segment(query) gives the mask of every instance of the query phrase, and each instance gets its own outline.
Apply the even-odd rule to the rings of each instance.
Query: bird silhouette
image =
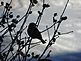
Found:
[[[34,23],[30,23],[27,30],[29,36],[33,39],[37,39],[41,40],[41,41],[43,44],[46,43],[42,38],[42,36],[38,29],[37,30],[37,25]]]

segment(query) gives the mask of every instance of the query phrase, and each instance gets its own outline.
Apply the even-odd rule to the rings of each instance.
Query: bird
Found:
[[[32,22],[32,24],[31,22],[28,26],[27,32],[29,36],[33,39],[39,39],[43,44],[47,43],[42,39],[42,36],[40,32],[37,28],[37,25],[36,24]]]

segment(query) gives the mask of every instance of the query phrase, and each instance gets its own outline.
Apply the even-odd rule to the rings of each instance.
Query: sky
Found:
[[[59,31],[63,33],[66,32],[70,31],[74,31],[73,33],[60,36],[57,40],[55,44],[51,47],[49,48],[54,51],[52,51],[52,55],[51,59],[55,58],[55,61],[59,61],[61,58],[61,61],[67,60],[68,58],[68,61],[81,61],[80,59],[81,55],[81,46],[80,48],[81,44],[80,41],[81,43],[81,0],[70,0],[68,4],[68,6],[64,14],[64,15],[68,17],[68,19],[61,24]],[[45,3],[49,3],[50,4],[50,8],[47,8],[45,11],[40,24],[39,29],[41,31],[45,29],[46,27],[46,25],[51,26],[52,22],[52,18],[54,13],[57,12],[58,16],[57,18],[59,18],[59,16],[60,16],[65,5],[67,1],[68,0],[46,0]],[[28,0],[12,0],[13,1],[12,3],[12,7],[13,7],[12,11],[14,11],[15,16],[16,14],[20,14],[22,16],[26,11],[29,4]],[[37,6],[32,9],[33,11],[32,16],[31,14],[29,18],[28,19],[27,25],[29,22],[33,22],[31,21],[35,22],[37,17],[38,16],[37,11],[42,9],[41,4],[42,6],[42,0],[37,0],[40,2],[36,5]],[[38,48],[37,50],[37,46],[34,50],[35,50],[40,53],[41,53],[44,48],[41,47],[43,47],[47,46],[45,45],[40,45],[42,46],[38,46],[42,49]],[[48,39],[47,33],[46,32],[42,34],[45,39]],[[48,31],[50,31],[50,36],[52,36],[53,31],[52,29]],[[7,1],[3,0],[0,0],[0,1],[4,1],[7,2],[11,0],[6,0]],[[2,10],[0,7],[0,11]]]

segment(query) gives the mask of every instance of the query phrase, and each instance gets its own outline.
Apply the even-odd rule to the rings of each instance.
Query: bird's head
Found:
[[[29,24],[29,27],[36,27],[37,25],[36,24],[32,22],[32,23]]]

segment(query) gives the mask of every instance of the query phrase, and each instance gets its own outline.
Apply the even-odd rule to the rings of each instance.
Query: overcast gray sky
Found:
[[[50,48],[55,51],[52,53],[58,53],[56,54],[60,53],[64,53],[69,52],[67,53],[71,52],[69,53],[74,52],[80,52],[81,50],[81,46],[80,48],[81,44],[81,0],[70,0],[70,1],[67,8],[65,13],[64,15],[68,17],[68,19],[62,23],[60,28],[59,31],[62,32],[74,31],[73,33],[65,35],[59,37],[59,40],[58,38],[55,44],[56,45],[54,45]],[[40,29],[41,32],[44,28],[45,30],[46,25],[50,26],[52,23],[52,21],[53,13],[56,12],[58,13],[58,16],[60,16],[64,7],[64,4],[65,6],[67,0],[45,0],[47,1],[45,2],[50,4],[50,8],[46,9],[44,13],[44,16],[42,18],[39,29]],[[25,13],[27,8],[29,4],[28,0],[12,0],[14,2],[12,3],[14,14],[17,13],[21,15],[21,16]],[[37,6],[32,9],[34,11],[33,13],[28,20],[29,22],[36,21],[35,19],[36,19],[38,15],[37,12],[39,10],[43,7],[40,6],[42,5],[41,1],[43,0],[37,0],[39,1],[39,5],[38,3]],[[48,38],[46,33],[43,34],[44,38]],[[37,51],[41,52],[43,48],[42,48],[38,50]],[[53,32],[52,30],[51,30],[50,31],[51,36]],[[5,1],[5,0],[1,0],[0,1]],[[6,0],[7,1],[11,1],[10,0]],[[1,11],[1,7],[0,9]]]

